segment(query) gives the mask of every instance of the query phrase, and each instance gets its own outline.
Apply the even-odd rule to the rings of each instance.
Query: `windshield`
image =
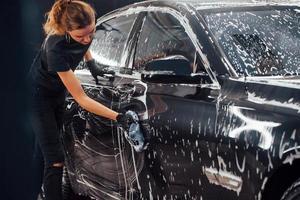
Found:
[[[206,14],[205,19],[208,26],[222,50],[238,73],[250,76],[286,75],[298,75],[300,71],[300,29],[299,25],[300,21],[300,8],[288,8],[273,8],[273,10],[268,10],[238,11],[212,13]]]

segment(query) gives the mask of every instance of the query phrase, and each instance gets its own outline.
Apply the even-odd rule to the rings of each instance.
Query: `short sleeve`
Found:
[[[70,70],[70,67],[64,54],[57,51],[51,50],[49,51],[47,51],[47,60],[48,70],[51,71],[58,72],[62,72]]]

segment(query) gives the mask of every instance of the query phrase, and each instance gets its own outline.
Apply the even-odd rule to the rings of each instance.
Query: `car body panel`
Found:
[[[119,112],[130,109],[136,111],[141,119],[149,124],[151,131],[148,149],[140,153],[136,153],[126,140],[122,131],[115,123],[85,111],[70,97],[67,101],[65,127],[63,139],[66,154],[67,166],[73,189],[79,193],[99,199],[247,199],[261,199],[266,186],[276,171],[286,165],[293,165],[300,156],[299,150],[300,136],[300,86],[299,77],[250,77],[238,75],[213,38],[200,14],[190,13],[192,4],[154,1],[136,4],[113,12],[99,19],[96,26],[111,19],[132,14],[139,14],[132,27],[123,52],[122,66],[129,69],[129,73],[118,70],[113,81],[105,78],[99,79],[101,84],[97,86],[87,70],[77,70],[76,73],[88,95],[94,99]],[[143,79],[140,72],[134,70],[133,58],[139,34],[138,30],[142,27],[146,11],[169,13],[179,20],[197,50],[197,55],[202,62],[211,83],[200,84],[160,83],[148,82]],[[202,9],[207,11],[206,6],[202,4]],[[231,9],[231,4],[225,9]]]

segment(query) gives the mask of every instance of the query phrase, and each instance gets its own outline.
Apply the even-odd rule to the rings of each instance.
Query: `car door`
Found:
[[[83,109],[76,103],[72,97],[68,97],[67,102],[67,108],[65,126],[64,142],[66,153],[67,166],[73,187],[76,192],[88,195],[98,199],[119,199],[127,195],[127,191],[131,191],[132,196],[132,185],[136,179],[136,169],[142,166],[141,159],[142,154],[136,156],[134,166],[132,164],[132,149],[128,147],[126,142],[112,121],[106,119],[88,112]],[[109,18],[97,24],[95,36],[90,48],[92,56],[98,64],[115,71],[115,77],[111,77],[99,76],[99,85],[96,85],[94,78],[86,68],[78,68],[75,73],[80,80],[87,95],[106,106],[118,111],[122,108],[124,99],[129,99],[131,88],[123,84],[119,84],[122,79],[122,70],[126,56],[126,48],[131,39],[130,33],[134,26],[138,14],[123,15]]]
[[[133,45],[133,60],[128,67],[132,67],[132,75],[128,75],[124,80],[123,84],[131,84],[138,88],[143,97],[141,101],[145,104],[146,112],[143,112],[143,118],[148,120],[151,130],[149,147],[144,153],[144,167],[139,177],[141,188],[143,195],[146,199],[150,198],[160,199],[165,198],[170,199],[175,198],[198,199],[201,197],[204,199],[216,199],[218,194],[211,186],[205,174],[205,169],[217,165],[216,148],[215,125],[217,105],[216,104],[218,89],[212,86],[212,82],[205,70],[196,49],[179,20],[170,14],[158,11],[147,13],[143,19],[141,29],[138,33],[138,40],[136,45]],[[176,83],[170,80],[170,82],[161,79],[155,82],[147,81],[143,78],[145,67],[148,63],[154,60],[173,57],[171,56],[182,57],[188,60],[192,73],[200,73],[206,78],[200,79],[196,82],[184,82]]]

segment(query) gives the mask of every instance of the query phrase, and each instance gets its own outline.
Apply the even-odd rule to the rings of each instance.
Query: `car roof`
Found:
[[[137,2],[126,6],[115,10],[104,15],[103,17],[111,14],[117,12],[125,10],[129,8],[143,6],[141,7],[154,6],[169,6],[174,8],[179,7],[192,7],[193,9],[200,10],[216,10],[220,9],[225,10],[231,10],[232,8],[261,7],[270,6],[275,7],[279,7],[300,6],[300,0],[287,0],[283,1],[283,0],[262,1],[258,2],[260,0],[147,0],[145,1]]]
[[[225,6],[226,7],[230,7],[254,5],[292,5],[292,4],[296,5],[300,5],[300,0],[273,0],[269,1],[265,0],[266,1],[260,0],[148,0],[140,2],[141,4],[145,3],[156,2],[163,2],[183,4],[189,4],[195,6],[212,8],[215,7],[221,7]]]

